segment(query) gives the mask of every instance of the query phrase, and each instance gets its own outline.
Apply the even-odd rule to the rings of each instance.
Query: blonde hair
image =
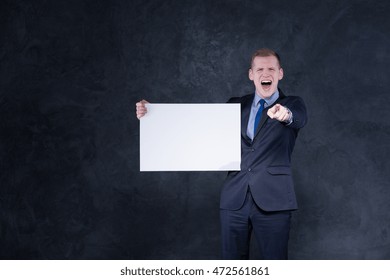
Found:
[[[252,68],[254,59],[257,57],[265,57],[272,56],[276,57],[280,68],[281,68],[281,63],[280,56],[274,51],[270,49],[266,48],[262,48],[257,50],[253,53],[251,60],[251,63],[250,68]]]

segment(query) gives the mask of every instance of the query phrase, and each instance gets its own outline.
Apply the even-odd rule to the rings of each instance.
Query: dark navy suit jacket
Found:
[[[293,115],[293,123],[289,125],[269,118],[267,114],[267,108],[263,110],[262,117],[254,137],[253,141],[246,135],[247,125],[252,103],[254,98],[254,94],[247,95],[242,97],[232,98],[227,103],[241,103],[241,171],[233,171],[229,172],[222,188],[220,206],[221,209],[237,210],[243,205],[249,186],[253,198],[258,206],[265,211],[273,211],[292,210],[297,209],[297,204],[292,177],[291,166],[291,155],[299,129],[303,127],[307,121],[307,117],[306,108],[302,99],[296,96],[285,96],[279,88],[280,97],[276,102],[290,109]],[[270,105],[268,109],[274,106]]]

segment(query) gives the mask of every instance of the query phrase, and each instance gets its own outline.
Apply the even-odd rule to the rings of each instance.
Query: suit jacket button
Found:
[[[248,168],[248,170],[250,173],[252,169],[250,168]]]
[[[250,150],[253,152],[256,150],[253,148]]]

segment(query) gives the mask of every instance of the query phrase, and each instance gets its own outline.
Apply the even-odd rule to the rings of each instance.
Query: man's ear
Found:
[[[250,68],[248,72],[248,76],[251,81],[253,81],[254,77],[253,79],[253,72],[251,68]]]
[[[279,80],[283,80],[282,79],[284,75],[283,69],[281,67],[279,70]]]

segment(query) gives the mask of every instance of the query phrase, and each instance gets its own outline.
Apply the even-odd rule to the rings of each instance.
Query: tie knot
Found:
[[[260,99],[260,102],[259,100],[260,107],[263,107],[265,103],[265,100],[264,99]]]

